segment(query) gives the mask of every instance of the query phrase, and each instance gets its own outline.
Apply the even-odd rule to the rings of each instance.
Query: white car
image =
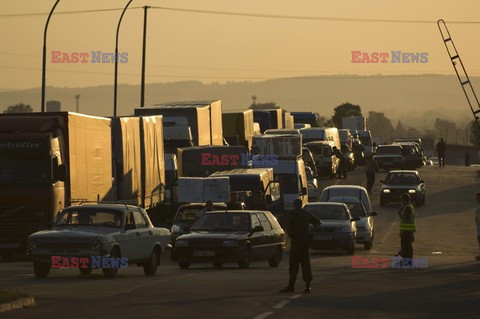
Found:
[[[356,222],[357,226],[357,233],[356,242],[363,244],[365,249],[369,249],[372,247],[374,239],[374,222],[373,217],[378,214],[372,210],[370,199],[365,188],[357,185],[335,185],[324,188],[319,201],[326,202],[333,202],[346,203],[353,217],[357,216],[361,219]]]
[[[81,274],[91,274],[93,266],[102,270],[105,277],[116,277],[118,266],[99,267],[92,264],[94,260],[121,260],[127,264],[135,264],[142,266],[146,275],[154,275],[160,262],[160,256],[170,248],[170,233],[168,229],[154,227],[144,209],[134,206],[115,204],[97,204],[89,205],[71,206],[60,211],[54,224],[50,229],[37,232],[29,236],[27,254],[33,261],[34,274],[38,277],[46,277],[53,265],[52,257],[60,259],[64,265],[78,265],[79,259],[84,261],[88,258],[88,266],[79,266],[70,268],[79,268]]]

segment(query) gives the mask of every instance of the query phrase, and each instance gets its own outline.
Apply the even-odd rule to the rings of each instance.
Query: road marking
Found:
[[[296,299],[297,299],[301,297],[303,295],[299,294],[297,294],[290,297],[290,299],[293,299],[291,300]]]
[[[272,307],[275,309],[279,309],[282,308],[290,302],[291,300],[286,299],[279,302],[279,303]]]
[[[267,311],[269,312],[265,312],[253,318],[254,319],[264,319],[273,314],[275,312],[271,311]]]

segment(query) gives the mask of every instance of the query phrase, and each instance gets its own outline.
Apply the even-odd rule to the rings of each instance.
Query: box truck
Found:
[[[283,128],[282,109],[264,109],[260,110],[253,110],[254,118],[255,122],[259,123],[261,133],[268,129],[279,129]]]
[[[48,227],[54,220],[58,211],[63,208],[81,201],[113,200],[112,173],[111,119],[66,112],[44,113],[0,114],[0,255],[9,256],[16,250],[25,251],[27,235]]]

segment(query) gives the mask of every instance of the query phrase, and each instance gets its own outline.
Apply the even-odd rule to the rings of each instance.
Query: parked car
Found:
[[[379,145],[376,150],[376,153],[373,158],[378,164],[379,168],[387,170],[395,169],[399,169],[403,168],[404,163],[404,159],[402,155],[402,147],[399,145]]]
[[[146,275],[154,275],[160,262],[160,256],[169,249],[170,233],[168,229],[154,227],[144,209],[134,206],[115,204],[98,204],[94,205],[84,205],[68,207],[59,212],[58,216],[51,229],[36,232],[28,237],[28,247],[27,254],[33,261],[34,274],[38,277],[47,277],[52,265],[51,256],[58,256],[72,260],[72,258],[88,258],[89,260],[93,257],[110,258],[128,258],[128,264],[135,264],[142,266]],[[115,277],[119,268],[111,268],[101,268],[105,277]],[[90,266],[86,268],[79,268],[81,274],[89,274],[93,271]]]
[[[378,215],[372,208],[369,196],[365,188],[361,186],[353,185],[333,185],[325,188],[322,193],[320,199],[321,202],[338,202],[347,204],[351,214],[354,218],[356,216],[360,218],[360,220],[356,222],[357,230],[356,242],[364,245],[365,249],[369,249],[372,247],[374,239],[374,221],[373,216]]]
[[[412,170],[395,170],[389,172],[384,181],[381,181],[382,185],[380,196],[380,205],[384,206],[391,202],[400,202],[402,193],[408,193],[411,198],[411,202],[418,206],[425,204],[426,192],[425,183],[418,171]]]
[[[185,204],[179,207],[177,211],[173,220],[173,224],[171,230],[171,259],[176,261],[175,252],[175,242],[178,237],[186,233],[187,233],[186,229],[191,228],[197,219],[197,215],[200,210],[205,206],[205,203],[188,203],[190,204]],[[214,210],[226,210],[228,206],[224,203],[214,203],[213,206]]]
[[[271,267],[278,267],[281,260],[283,251],[286,247],[285,240],[285,234],[276,219],[270,212],[249,210],[238,211],[218,211],[209,212],[197,220],[191,228],[189,233],[177,238],[175,246],[180,268],[185,269],[189,268],[191,263],[212,263],[216,267],[220,267],[225,263],[238,263],[240,268],[248,268],[251,261],[267,260]]]
[[[312,240],[310,244],[310,248],[315,249],[324,249],[341,248],[346,250],[347,254],[352,255],[355,253],[356,235],[357,230],[356,221],[360,219],[359,217],[352,217],[352,216],[346,204],[340,203],[330,203],[319,202],[315,203],[308,203],[303,208],[315,217],[321,221],[320,227],[315,229],[314,231]]]

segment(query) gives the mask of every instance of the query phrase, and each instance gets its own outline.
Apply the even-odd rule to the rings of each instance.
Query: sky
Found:
[[[341,74],[420,74],[424,73],[453,74],[453,69],[435,23],[392,23],[281,19],[208,14],[156,9],[149,9],[148,14],[146,83],[198,80],[206,83],[234,81],[260,81],[266,79],[302,76]],[[478,55],[480,47],[480,24],[448,24],[449,21],[480,21],[478,14],[480,7],[478,0],[451,1],[443,0],[405,0],[401,1],[363,0],[324,1],[320,0],[245,0],[241,1],[219,0],[142,1],[134,0],[131,7],[148,5],[172,8],[278,15],[344,18],[435,21],[442,18],[446,21],[466,68],[471,76],[480,74]],[[74,14],[54,14],[50,22],[47,43],[47,85],[61,87],[83,87],[113,84],[114,63],[91,63],[91,51],[114,52],[116,27],[121,11]],[[54,0],[0,0],[0,89],[17,90],[40,87],[43,31],[47,15],[10,17],[4,15],[49,12]],[[128,62],[119,64],[119,84],[140,84],[143,20],[143,9],[133,9],[126,12],[120,31],[119,52],[128,54]],[[386,63],[352,63],[352,50],[366,53],[400,51],[404,53],[428,53],[428,63],[391,63],[391,56]],[[61,0],[55,12],[116,8],[122,8],[127,0]],[[52,63],[52,51],[60,51],[69,55],[75,52],[86,52],[90,54],[87,63]]]

